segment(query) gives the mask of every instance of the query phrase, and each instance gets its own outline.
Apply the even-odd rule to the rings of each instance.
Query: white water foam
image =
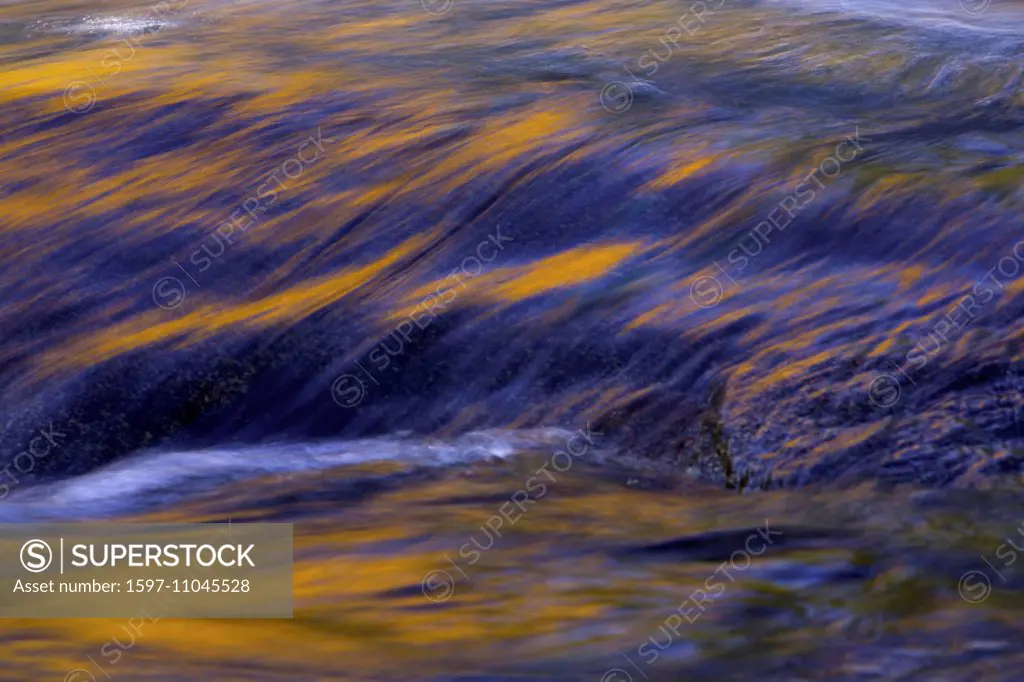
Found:
[[[35,22],[28,27],[28,32],[33,33],[74,35],[123,36],[137,37],[157,32],[175,24],[171,21],[159,17],[122,16],[87,16],[72,20],[44,21]]]
[[[424,466],[442,466],[509,456],[528,449],[563,444],[572,433],[558,429],[473,432],[449,441],[406,437],[379,438],[317,443],[299,443],[189,451],[144,452],[81,476],[58,482],[15,491],[0,504],[0,519],[7,522],[64,518],[99,518],[149,506],[155,498],[170,501],[200,494],[232,481],[275,475],[322,470],[340,466],[382,462],[400,462]]]

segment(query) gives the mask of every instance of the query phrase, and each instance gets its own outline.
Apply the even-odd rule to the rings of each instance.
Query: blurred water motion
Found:
[[[430,0],[420,2],[43,0],[0,4],[0,408],[5,522],[46,519],[277,520],[298,523],[294,621],[157,621],[120,649],[103,646],[127,638],[122,622],[9,621],[0,679],[570,679],[634,682],[644,679],[1019,680],[1021,583],[1006,547],[1020,524],[1022,243],[1021,4],[1010,1],[917,2]],[[692,621],[680,606],[765,523],[791,538],[765,549]],[[554,455],[582,430],[590,440],[564,471]],[[511,503],[522,517],[499,532],[486,524]]]

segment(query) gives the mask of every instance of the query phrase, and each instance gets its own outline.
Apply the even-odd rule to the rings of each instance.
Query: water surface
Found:
[[[159,4],[50,0],[0,4],[0,420],[0,461],[17,463],[0,519],[272,520],[296,523],[296,619],[287,622],[159,621],[113,664],[101,647],[128,639],[119,621],[10,621],[1,679],[436,679],[778,679],[1017,680],[1021,584],[1005,549],[1020,527],[1021,198],[1021,6],[1019,2],[755,1],[709,3],[702,23],[687,3],[618,1],[291,2],[174,0]],[[755,557],[699,619],[661,630],[675,609],[766,522],[788,538]],[[580,428],[598,435],[498,539],[485,525]],[[41,431],[60,434],[51,453],[18,460]]]

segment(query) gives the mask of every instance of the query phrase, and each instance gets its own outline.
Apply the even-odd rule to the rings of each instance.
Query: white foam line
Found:
[[[470,433],[451,441],[404,438],[388,438],[243,447],[235,449],[215,448],[206,450],[141,453],[78,477],[19,491],[0,504],[0,517],[6,508],[23,506],[22,512],[45,511],[55,513],[73,508],[77,514],[102,515],[139,506],[143,498],[169,492],[188,498],[190,486],[196,494],[226,480],[239,480],[269,475],[321,470],[338,466],[393,461],[429,466],[440,466],[495,458],[504,459],[518,451],[563,442],[569,433],[556,429],[520,431],[485,431]]]

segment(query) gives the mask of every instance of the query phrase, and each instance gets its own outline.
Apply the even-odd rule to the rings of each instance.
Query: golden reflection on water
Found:
[[[649,488],[655,478],[617,478],[580,463],[562,474],[498,537],[486,534],[483,523],[549,458],[530,454],[504,463],[479,463],[444,476],[400,487],[344,509],[311,500],[276,510],[297,518],[294,621],[164,620],[144,624],[134,646],[101,648],[113,638],[128,646],[132,636],[120,620],[8,621],[5,659],[19,675],[45,679],[78,667],[141,679],[159,679],[162,674],[233,679],[364,679],[369,676],[509,673],[589,679],[615,663],[621,651],[648,665],[635,651],[651,635],[665,641],[657,626],[714,572],[719,560],[672,557],[628,561],[615,554],[626,547],[714,530],[770,528],[783,534],[802,528],[830,529],[835,535],[821,543],[770,546],[726,582],[726,591],[683,631],[675,649],[646,669],[653,679],[668,679],[696,661],[729,661],[735,674],[752,674],[796,654],[812,656],[823,679],[914,650],[919,666],[972,668],[970,649],[1019,633],[1019,593],[998,586],[984,604],[969,604],[956,593],[963,568],[985,568],[978,556],[990,556],[1015,523],[1011,516],[981,513],[969,496],[947,507],[925,508],[904,495],[881,495],[869,489],[822,494],[776,492],[742,497],[683,480],[673,491]],[[224,521],[216,508],[281,489],[281,482],[243,482],[179,508],[129,520],[174,521]],[[299,476],[287,485],[291,492],[322,490],[354,472]],[[454,592],[428,599],[419,580],[437,569],[454,576]],[[234,522],[263,518],[271,510],[244,506],[233,511]],[[481,553],[459,550],[474,540]],[[977,629],[982,613],[989,625]]]

